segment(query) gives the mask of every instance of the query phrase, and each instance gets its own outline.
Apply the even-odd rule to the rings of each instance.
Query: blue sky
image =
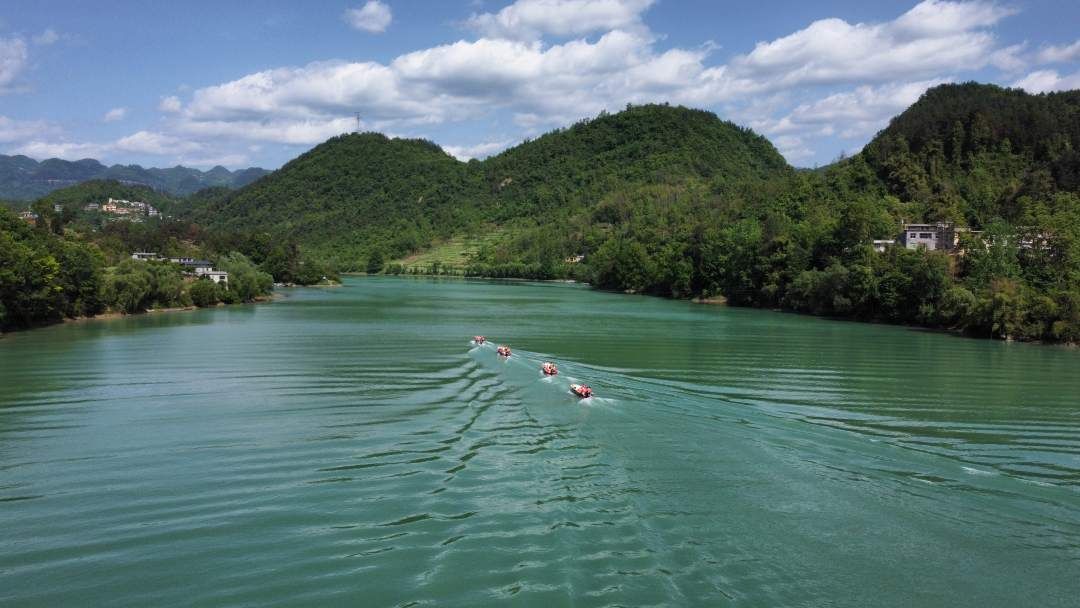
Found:
[[[704,108],[768,136],[794,165],[810,167],[859,150],[887,121],[936,83],[974,79],[1041,92],[1080,87],[1080,2],[1062,0],[877,2],[609,0],[426,1],[382,0],[343,2],[178,2],[7,0],[0,8],[0,153],[161,166],[277,167],[323,140],[356,127],[353,112],[361,112],[362,129],[433,140],[460,158],[482,157],[548,130],[631,103],[668,102]]]

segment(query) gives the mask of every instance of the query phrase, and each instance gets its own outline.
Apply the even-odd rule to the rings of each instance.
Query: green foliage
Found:
[[[13,329],[54,322],[66,317],[97,314],[102,308],[99,293],[103,266],[100,254],[93,248],[84,244],[68,242],[46,230],[31,227],[6,209],[0,208],[0,330]]]
[[[629,184],[666,184],[701,177],[718,189],[747,178],[789,173],[791,169],[766,139],[702,111],[650,104],[599,117],[543,136],[481,162],[461,163],[428,141],[391,139],[373,133],[343,135],[323,143],[257,183],[234,193],[200,197],[192,202],[189,218],[218,231],[266,233],[276,240],[295,239],[300,249],[343,270],[363,270],[375,249],[392,260],[490,223],[502,224],[542,217],[545,223],[587,210],[606,194]],[[559,245],[542,250],[549,239],[538,239],[527,264],[537,264],[550,274],[570,252]],[[497,265],[505,262],[493,257],[475,261],[480,264]]]
[[[375,247],[369,254],[367,262],[366,271],[369,274],[376,274],[381,272],[385,265],[385,260],[381,249]]]
[[[128,261],[112,269],[106,274],[103,291],[103,297],[110,307],[117,311],[130,314],[144,311],[151,301],[151,277],[142,264],[132,261]]]
[[[217,285],[212,281],[206,278],[202,278],[193,282],[189,290],[190,297],[193,304],[198,307],[207,307],[216,305],[219,300],[219,290]]]
[[[273,279],[271,275],[262,271],[245,256],[237,251],[219,258],[218,267],[229,273],[228,287],[229,299],[248,302],[271,292],[273,285]]]

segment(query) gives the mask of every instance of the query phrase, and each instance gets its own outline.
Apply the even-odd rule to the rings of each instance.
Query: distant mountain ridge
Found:
[[[131,185],[141,185],[173,195],[184,196],[208,187],[221,186],[232,188],[240,188],[271,172],[264,169],[254,167],[232,171],[218,165],[206,171],[180,166],[169,168],[145,168],[138,165],[117,165],[107,166],[94,159],[68,161],[54,158],[40,161],[21,155],[12,156],[0,155],[0,199],[21,200],[33,200],[56,190],[92,180],[115,180]]]

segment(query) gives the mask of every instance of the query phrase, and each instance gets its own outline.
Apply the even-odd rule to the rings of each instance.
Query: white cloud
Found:
[[[161,111],[171,113],[175,113],[180,111],[182,107],[182,104],[179,98],[175,96],[166,96],[161,99],[158,108]]]
[[[54,135],[59,133],[58,127],[44,121],[25,121],[15,120],[5,116],[0,116],[0,143],[6,143],[19,142],[42,137],[48,135]]]
[[[889,119],[898,114],[915,102],[928,89],[948,81],[942,78],[933,80],[891,84],[874,87],[866,85],[847,91],[835,93],[813,102],[800,104],[782,118],[755,121],[752,126],[769,135],[835,135],[848,139],[868,137],[887,125]]]
[[[791,163],[798,163],[806,161],[814,157],[814,152],[804,141],[802,137],[791,135],[783,135],[775,138],[773,142],[776,146],[779,152]]]
[[[711,62],[716,45],[682,48],[665,45],[641,20],[655,0],[519,0],[501,10],[475,15],[466,24],[482,36],[405,53],[389,61],[322,61],[300,66],[276,67],[184,93],[188,101],[170,95],[162,98],[158,109],[169,114],[160,133],[140,132],[113,144],[111,150],[163,154],[183,142],[203,142],[199,158],[220,157],[253,144],[311,145],[354,128],[353,112],[361,112],[364,128],[431,137],[431,126],[509,116],[522,136],[634,103],[663,101],[716,109],[777,138],[777,145],[793,162],[812,158],[814,145],[823,137],[866,138],[912,102],[929,86],[988,67],[1020,75],[1035,58],[1023,45],[1001,46],[991,29],[1012,11],[987,0],[960,2],[926,0],[893,20],[856,24],[837,18],[818,20],[788,35],[761,42],[723,63]],[[461,158],[482,156],[510,144],[502,142],[446,147]],[[1061,87],[1071,79],[1046,71],[1029,75],[1029,86]],[[385,28],[392,18],[386,5],[373,2],[348,12],[347,18],[386,7]],[[1043,48],[1040,55],[1064,57],[1072,46]]]
[[[183,121],[178,126],[178,130],[189,136],[209,138],[225,137],[241,140],[273,142],[294,145],[311,145],[319,143],[331,137],[350,131],[355,123],[351,118],[331,118],[306,121],[279,121],[273,120],[259,121]]]
[[[444,146],[444,150],[448,153],[462,161],[467,161],[474,158],[481,159],[501,151],[510,146],[513,142],[508,139],[503,141],[498,141],[486,142],[469,146],[462,146],[450,145]]]
[[[69,160],[78,160],[86,158],[99,158],[107,151],[108,147],[93,143],[57,142],[35,140],[24,143],[10,151],[16,154],[22,154],[37,159],[59,158]]]
[[[944,0],[925,0],[894,21],[893,26],[897,33],[919,37],[929,35],[947,36],[954,33],[992,26],[1005,17],[1015,14],[1016,10],[985,1],[973,1],[959,2]]]
[[[746,90],[771,90],[801,86],[885,82],[901,79],[923,78],[959,69],[972,70],[987,66],[996,47],[995,38],[984,29],[1012,13],[987,2],[949,2],[926,0],[891,22],[871,24],[853,23],[834,18],[815,21],[806,28],[776,40],[758,43],[750,54],[735,58],[722,76],[730,79],[730,84]]]
[[[21,38],[16,37],[12,38],[0,38],[0,94],[4,91],[16,78],[24,68],[28,60],[28,54],[26,42]]]
[[[392,20],[392,12],[389,6],[377,0],[369,0],[363,7],[346,9],[343,17],[351,27],[373,33],[380,33],[386,31]]]
[[[653,4],[656,0],[519,0],[495,13],[473,14],[465,24],[485,37],[535,40],[545,35],[552,35],[562,37],[577,36],[599,31],[642,29],[641,14]]]
[[[1026,43],[1021,43],[998,49],[991,54],[989,60],[989,64],[1005,72],[1013,74],[1017,73],[1025,69],[1029,66],[1029,62],[1022,54],[1026,48]]]
[[[1080,60],[1080,40],[1068,45],[1052,46],[1043,47],[1037,55],[1037,58],[1040,63],[1062,63]]]
[[[53,28],[48,28],[40,34],[34,36],[32,40],[34,44],[41,46],[48,46],[60,40],[60,36]]]
[[[334,61],[270,69],[193,91],[189,104],[169,96],[160,107],[178,115],[173,127],[185,136],[308,145],[352,129],[351,113],[360,111],[368,129],[415,131],[420,126],[479,119],[500,111],[510,112],[516,125],[531,133],[634,103],[661,101],[708,107],[746,108],[781,90],[802,101],[753,119],[752,125],[773,134],[803,137],[801,146],[790,140],[786,149],[802,156],[811,134],[857,138],[876,130],[930,86],[946,77],[990,66],[1017,72],[1024,67],[1021,44],[1002,48],[988,29],[1012,12],[987,1],[953,2],[926,0],[890,22],[852,23],[836,18],[816,21],[792,34],[758,44],[746,54],[734,56],[725,66],[707,64],[715,45],[659,50],[658,40],[640,20],[654,0],[520,0],[497,12],[474,15],[467,24],[485,36],[405,53],[387,63]],[[575,36],[603,30],[599,38],[546,42],[542,36]],[[452,145],[455,154],[465,157],[479,152]],[[821,87],[834,88],[815,102]]]
[[[127,108],[123,107],[117,107],[111,109],[105,113],[102,119],[105,122],[114,122],[122,120],[126,117],[127,112]]]
[[[1080,71],[1072,74],[1063,76],[1054,70],[1040,70],[1031,73],[1014,83],[1014,87],[1021,88],[1031,93],[1038,93],[1080,89]]]
[[[157,155],[165,155],[182,153],[197,150],[201,147],[198,143],[181,139],[170,135],[143,130],[119,139],[112,146],[117,150],[128,152]]]
[[[250,160],[245,154],[224,154],[226,155],[207,157],[179,157],[176,161],[178,164],[190,167],[212,167],[220,165],[229,168],[242,168],[250,166]]]

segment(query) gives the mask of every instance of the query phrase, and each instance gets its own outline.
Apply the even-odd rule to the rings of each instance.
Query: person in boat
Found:
[[[554,363],[550,362],[544,362],[542,365],[542,371],[545,375],[552,376],[557,375],[558,371],[557,367]]]
[[[484,336],[479,335],[475,336],[474,335],[474,340],[475,344],[480,345],[484,344],[486,342],[486,338]]]
[[[507,357],[511,356],[511,349],[507,346],[499,346],[497,349],[497,353],[502,356]]]
[[[592,396],[592,390],[589,386],[585,385],[575,384],[571,384],[570,387],[571,391],[576,395],[581,398],[588,398]]]

